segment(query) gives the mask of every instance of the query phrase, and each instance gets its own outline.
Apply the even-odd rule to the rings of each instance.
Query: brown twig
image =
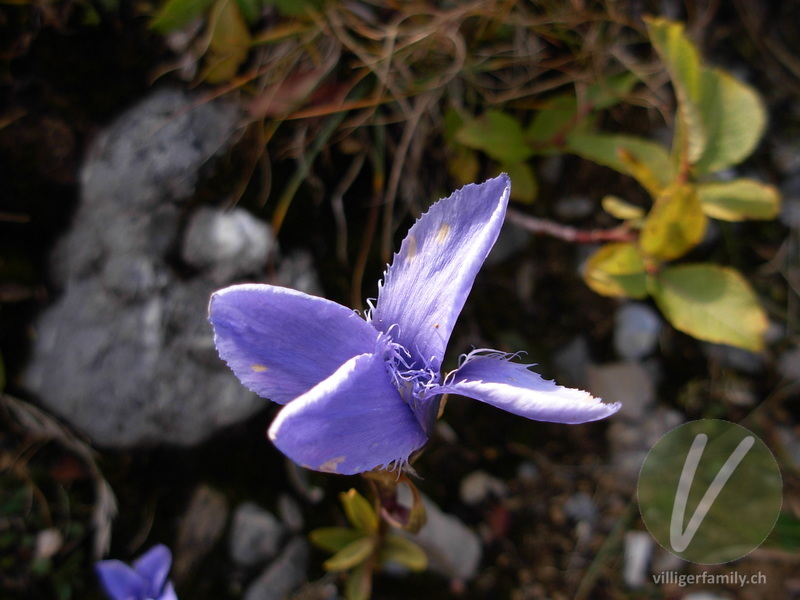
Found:
[[[624,225],[611,229],[583,230],[527,215],[512,208],[507,210],[506,217],[507,221],[532,233],[548,235],[568,242],[585,244],[614,241],[619,242],[630,242],[636,239],[637,233]]]

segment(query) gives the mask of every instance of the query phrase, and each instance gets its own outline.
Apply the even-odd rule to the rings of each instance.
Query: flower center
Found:
[[[438,404],[439,394],[429,394],[430,389],[440,383],[440,373],[432,367],[430,359],[420,366],[405,347],[393,341],[389,337],[384,357],[386,370],[400,395],[412,411],[425,432],[429,434],[436,419],[430,416],[438,414]]]

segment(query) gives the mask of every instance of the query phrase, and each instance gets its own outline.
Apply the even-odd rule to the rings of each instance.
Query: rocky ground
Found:
[[[320,568],[326,556],[307,542],[310,529],[344,523],[337,495],[362,481],[304,471],[285,461],[264,436],[276,408],[250,395],[217,359],[204,315],[209,292],[235,281],[271,281],[350,303],[337,253],[331,193],[318,194],[318,181],[341,175],[334,149],[292,205],[277,240],[268,224],[273,208],[247,196],[231,211],[230,201],[250,139],[244,135],[241,96],[231,93],[209,103],[207,93],[168,76],[152,81],[170,51],[128,4],[94,24],[83,22],[81,4],[43,7],[23,4],[0,8],[5,32],[0,129],[0,339],[5,384],[0,409],[0,586],[13,598],[100,598],[90,564],[101,555],[129,560],[157,542],[174,549],[173,577],[181,598],[337,598],[339,579]],[[772,124],[758,151],[741,172],[780,186],[784,205],[780,220],[720,229],[709,243],[709,255],[732,255],[759,292],[772,323],[767,350],[758,354],[700,342],[672,329],[649,302],[622,302],[596,296],[578,277],[585,248],[507,227],[482,273],[452,338],[450,362],[472,346],[525,350],[546,376],[623,404],[623,410],[607,422],[570,426],[528,422],[474,402],[451,399],[430,445],[415,465],[428,506],[429,522],[420,539],[431,566],[427,573],[389,572],[376,577],[374,598],[762,598],[799,598],[800,449],[798,272],[800,216],[800,88],[796,42],[780,27],[758,36],[742,10],[720,11],[708,26],[708,37],[721,41],[737,35],[751,43],[721,45],[710,57],[752,81],[767,101]],[[661,435],[685,421],[700,418],[731,419],[758,433],[778,458],[784,481],[783,514],[767,543],[734,564],[705,567],[678,560],[655,543],[640,518],[635,493],[640,463]],[[560,157],[537,164],[543,184],[535,214],[581,228],[607,227],[598,200],[620,179],[577,158]],[[726,573],[764,573],[765,582],[746,586],[655,584],[652,573]],[[376,253],[365,267],[364,294],[373,295],[383,267]],[[348,208],[354,238],[370,225],[367,216]],[[274,162],[275,186],[287,180],[287,162]]]

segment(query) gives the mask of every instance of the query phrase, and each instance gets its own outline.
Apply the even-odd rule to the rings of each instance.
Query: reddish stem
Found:
[[[582,230],[577,228],[556,223],[548,220],[536,218],[513,209],[507,209],[506,220],[511,223],[535,234],[544,234],[564,240],[568,242],[585,244],[610,241],[623,242],[633,242],[637,237],[637,233],[624,225],[611,229]]]

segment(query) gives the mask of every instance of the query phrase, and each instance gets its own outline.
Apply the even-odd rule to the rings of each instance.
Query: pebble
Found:
[[[299,536],[291,539],[283,551],[248,587],[243,596],[243,600],[284,600],[296,589],[307,581],[307,574],[310,551],[309,544],[304,538]]]
[[[506,484],[499,479],[490,475],[484,471],[475,471],[464,478],[460,484],[460,498],[466,504],[472,506],[479,504],[488,498],[501,498],[505,496],[508,490]]]
[[[560,220],[569,221],[579,220],[590,216],[596,209],[596,204],[591,198],[584,196],[568,196],[559,199],[555,204],[554,209],[554,213]]]
[[[764,355],[733,346],[722,344],[704,343],[703,348],[706,355],[713,361],[722,366],[734,369],[743,373],[754,375],[762,371],[764,367]]]
[[[202,207],[191,216],[183,238],[182,257],[187,264],[207,271],[208,276],[215,282],[221,284],[248,275],[253,275],[263,270],[270,255],[275,251],[276,243],[270,227],[243,209],[235,208],[228,211],[210,207]]]
[[[589,348],[587,340],[585,336],[577,336],[564,346],[554,353],[553,359],[556,370],[563,377],[565,385],[582,388],[587,387],[587,370],[589,366]]]
[[[575,522],[582,522],[593,523],[596,519],[598,515],[598,509],[594,501],[590,495],[584,492],[577,492],[568,498],[563,506],[563,511],[567,518]]]
[[[646,368],[638,362],[618,362],[601,365],[591,365],[588,369],[588,379],[587,388],[589,392],[598,397],[602,398],[607,402],[622,402],[622,407],[613,420],[617,422],[621,419],[636,423],[644,419],[655,403],[655,387],[652,379]]]
[[[422,496],[427,516],[427,523],[416,535],[406,534],[412,540],[418,544],[425,550],[428,557],[430,571],[456,581],[468,581],[476,575],[482,555],[482,544],[479,536],[456,517],[443,512],[432,500],[423,494]],[[412,505],[411,493],[406,486],[399,487],[398,500],[405,505]]]
[[[646,304],[639,302],[626,302],[618,310],[616,314],[613,340],[615,349],[618,355],[625,360],[633,361],[640,360],[650,354],[655,350],[663,325],[663,321],[658,312]]]
[[[653,538],[648,532],[642,531],[629,531],[625,534],[624,543],[624,555],[623,578],[628,587],[637,588],[644,586],[648,579],[648,565],[652,556],[655,544]]]
[[[251,567],[266,562],[277,555],[285,531],[284,527],[278,519],[268,511],[251,502],[245,502],[236,508],[229,536],[229,549],[231,558],[235,564],[245,567]]]

